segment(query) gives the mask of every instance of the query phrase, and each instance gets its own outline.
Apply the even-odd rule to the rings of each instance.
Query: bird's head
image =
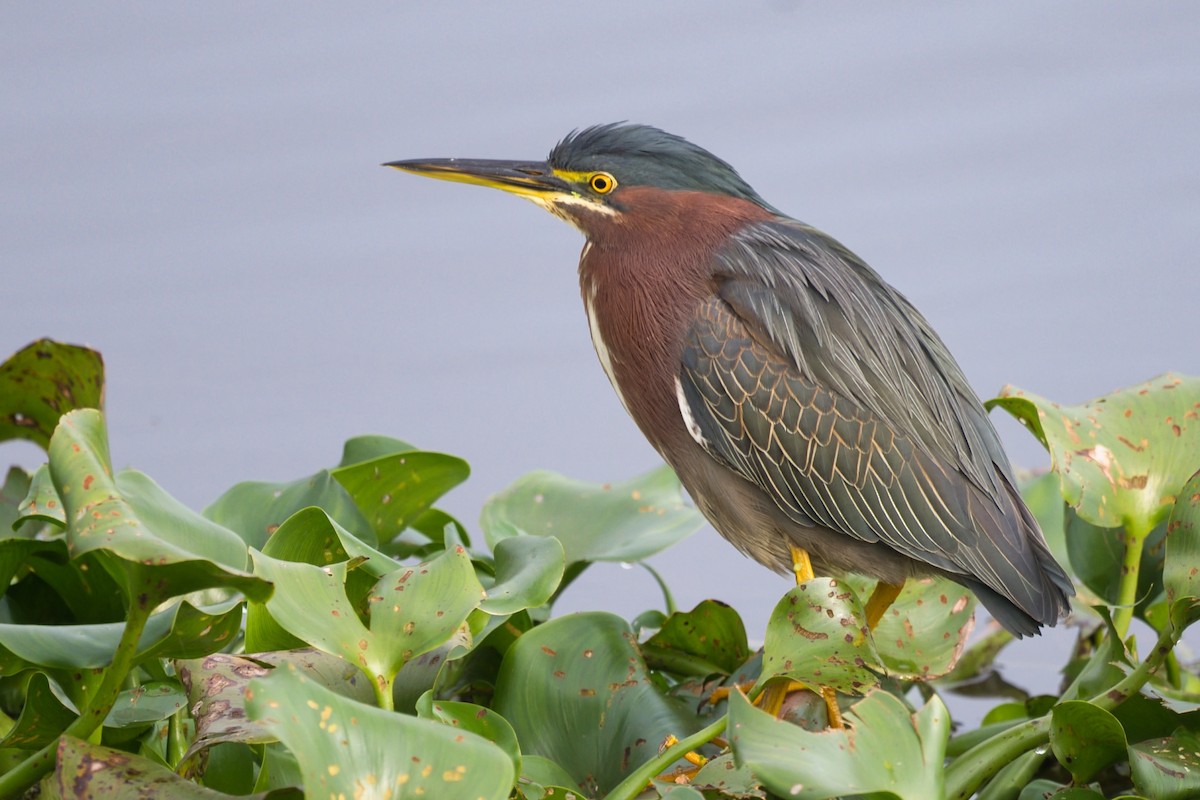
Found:
[[[622,200],[623,191],[637,187],[673,192],[698,192],[738,198],[772,210],[729,164],[686,139],[647,125],[614,123],[594,126],[572,132],[552,149],[546,161],[522,161],[455,159],[425,159],[390,162],[386,166],[434,178],[496,188],[529,199],[587,233],[595,225],[621,217],[629,208]]]

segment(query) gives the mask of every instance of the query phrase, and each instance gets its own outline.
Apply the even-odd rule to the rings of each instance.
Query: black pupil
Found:
[[[608,185],[607,181],[604,177],[598,176],[593,179],[593,184],[594,188],[598,191],[603,191],[607,189]]]

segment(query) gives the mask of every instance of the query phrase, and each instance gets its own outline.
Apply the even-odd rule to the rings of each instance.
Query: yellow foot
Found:
[[[775,717],[779,717],[787,696],[796,691],[811,691],[820,695],[826,707],[828,727],[841,730],[845,727],[838,703],[836,691],[829,687],[811,687],[795,680],[777,680],[769,682],[755,704]]]
[[[713,705],[727,699],[735,688],[745,694],[755,685],[753,681],[741,684],[737,684],[733,687],[719,687],[712,692],[704,702]]]
[[[705,757],[694,751],[690,751],[682,757],[692,765],[691,767],[681,767],[659,776],[659,780],[680,784],[687,784],[708,761]],[[679,739],[670,733],[659,748],[660,753],[679,743]]]

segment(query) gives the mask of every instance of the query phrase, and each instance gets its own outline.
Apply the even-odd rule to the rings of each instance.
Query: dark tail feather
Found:
[[[1019,516],[1020,537],[1028,552],[1027,566],[1038,571],[1040,579],[1032,582],[1036,588],[1032,591],[1022,591],[1016,597],[1009,587],[990,587],[972,578],[957,578],[974,591],[978,598],[998,622],[1017,637],[1038,634],[1043,625],[1054,625],[1069,609],[1069,600],[1076,594],[1070,579],[1048,549],[1038,523],[1013,487],[1004,480],[1015,514]]]

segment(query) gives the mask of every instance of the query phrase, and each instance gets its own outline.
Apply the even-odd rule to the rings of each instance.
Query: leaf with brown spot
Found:
[[[178,502],[142,473],[127,469],[114,476],[110,461],[105,419],[96,409],[78,409],[63,416],[49,444],[49,470],[67,518],[66,540],[72,559],[89,552],[110,560],[112,572],[122,575],[122,588],[130,602],[138,602],[138,594],[151,587],[159,600],[209,588],[233,588],[253,598],[263,599],[272,591],[268,583],[244,571],[248,564],[247,546],[236,534],[198,515]]]
[[[172,772],[155,761],[136,755],[112,749],[71,737],[63,737],[59,743],[55,779],[59,797],[75,800],[144,800],[149,797],[172,798],[176,800],[231,800],[234,796],[203,787]],[[242,800],[292,800],[300,796],[294,789],[281,789],[240,796]]]
[[[492,708],[510,722],[519,739],[523,754],[543,756],[559,764],[592,798],[610,790],[631,771],[653,756],[669,733],[682,737],[701,727],[694,705],[668,696],[652,680],[628,623],[610,613],[585,612],[552,619],[524,633],[508,649],[496,680]]]
[[[862,606],[856,595],[843,580],[819,576],[791,589],[777,604],[767,624],[760,682],[776,677],[786,677],[814,687],[829,687],[845,693],[858,694],[877,684],[883,667],[874,639],[868,635]]]
[[[1178,600],[1189,597],[1200,597],[1200,506],[1200,471],[1196,472],[1184,486],[1176,503],[1166,527],[1167,538],[1164,571],[1164,582],[1167,592],[1167,601],[1172,604]]]
[[[250,717],[282,742],[298,758],[307,797],[360,796],[363,786],[379,786],[379,797],[388,789],[393,800],[410,800],[417,797],[444,800],[504,800],[510,796],[516,776],[511,758],[499,746],[475,734],[425,719],[389,712],[342,697],[320,686],[289,665],[251,683],[247,708]]]
[[[89,348],[42,339],[23,348],[0,365],[0,441],[27,439],[46,449],[61,416],[77,408],[103,408],[104,369],[101,354]]]
[[[985,404],[988,408],[1001,407],[1030,429],[1050,452],[1054,467],[1060,478],[1062,495],[1084,520],[1103,529],[1124,526],[1143,534],[1167,518],[1184,482],[1200,467],[1200,421],[1194,412],[1200,402],[1200,378],[1169,373],[1135,386],[1125,388],[1076,406],[1064,406],[1010,386]]]
[[[187,758],[208,747],[223,742],[258,743],[275,740],[262,727],[247,718],[245,711],[245,691],[251,681],[267,675],[280,665],[290,664],[321,685],[344,696],[363,702],[372,702],[375,692],[361,671],[339,657],[311,649],[300,650],[240,655],[218,653],[199,658],[176,661],[176,670],[187,693],[187,706],[196,725],[196,734],[185,756]]]

